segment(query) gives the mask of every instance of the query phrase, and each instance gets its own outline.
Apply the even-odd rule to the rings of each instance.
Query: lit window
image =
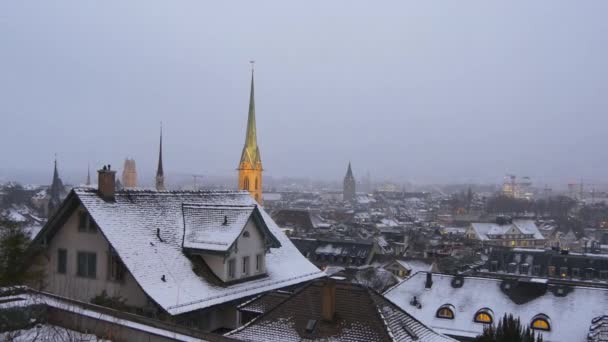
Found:
[[[449,304],[447,304],[440,307],[437,312],[436,315],[437,318],[448,319],[454,319],[454,315],[453,306]]]
[[[489,308],[485,308],[480,310],[475,314],[474,321],[480,323],[488,324],[492,324],[493,322],[493,317],[492,312]]]
[[[249,190],[249,179],[250,178],[246,177],[244,179],[244,188],[245,190]]]
[[[545,314],[541,314],[536,316],[532,319],[531,326],[532,329],[547,331],[550,331],[551,329],[548,316],[544,315]]]

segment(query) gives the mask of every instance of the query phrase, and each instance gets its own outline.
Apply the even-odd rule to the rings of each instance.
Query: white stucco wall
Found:
[[[148,305],[148,298],[135,281],[131,274],[127,270],[124,281],[120,282],[109,280],[108,274],[109,270],[108,259],[110,248],[109,244],[99,229],[95,232],[79,232],[78,227],[78,212],[85,209],[80,207],[71,214],[69,218],[48,243],[44,267],[45,275],[43,285],[45,291],[87,302],[104,290],[111,296],[119,295],[125,298],[127,305],[141,307]],[[96,253],[96,279],[77,277],[77,251]],[[67,249],[67,271],[64,275],[57,272],[58,262],[58,252],[60,248]]]
[[[241,234],[237,240],[236,245],[236,249],[232,251],[227,257],[223,256],[209,254],[202,256],[205,262],[216,275],[224,281],[232,281],[255,276],[265,273],[265,250],[263,236],[260,231],[251,218],[250,218]],[[235,259],[235,278],[228,278],[228,264],[231,259]],[[243,257],[249,256],[249,275],[243,274]],[[260,270],[256,271],[256,255],[262,255],[262,263]],[[244,237],[245,232],[249,232],[249,237]]]

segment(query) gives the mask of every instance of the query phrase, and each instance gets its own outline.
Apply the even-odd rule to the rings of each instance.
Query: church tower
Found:
[[[245,142],[242,153],[238,169],[239,173],[239,181],[238,188],[241,190],[247,190],[258,203],[262,204],[262,163],[260,153],[257,142],[255,115],[254,86],[254,72],[252,66],[250,97],[248,117]]]
[[[134,159],[126,158],[125,161],[122,176],[122,185],[126,188],[137,188],[137,177],[136,164]]]
[[[52,183],[49,190],[49,200],[47,209],[48,217],[52,216],[60,206],[63,195],[65,191],[63,183],[58,173],[57,160],[55,156],[54,166],[54,170]]]
[[[164,175],[162,159],[162,125],[161,123],[160,135],[159,156],[158,160],[158,164],[156,176],[156,190],[158,191],[162,191],[166,190],[164,183]]]
[[[344,179],[343,186],[343,201],[353,202],[355,200],[356,194],[356,182],[352,172],[351,165],[349,161],[347,172]]]

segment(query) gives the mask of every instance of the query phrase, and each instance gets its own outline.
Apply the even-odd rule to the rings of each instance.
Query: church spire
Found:
[[[241,159],[241,163],[245,162],[249,162],[254,167],[259,163],[261,163],[260,153],[257,144],[257,135],[256,128],[255,107],[254,84],[254,75],[253,62],[252,60],[251,81],[250,96],[249,105],[247,125],[245,143],[242,154]]]
[[[351,166],[351,162],[349,161],[346,177],[354,178],[353,175]]]
[[[161,121],[160,133],[159,154],[157,171],[156,176],[156,189],[160,191],[165,190],[164,179],[164,175],[162,159],[162,123]]]
[[[64,188],[63,183],[58,173],[57,162],[57,157],[55,154],[54,166],[53,179],[49,191],[48,213],[49,217],[58,209],[61,203],[61,198],[64,192]]]
[[[85,185],[91,185],[90,176],[90,164],[88,164],[87,167],[87,176]]]
[[[239,189],[249,191],[250,193],[258,203],[262,203],[262,165],[259,148],[257,144],[257,138],[255,114],[254,78],[253,60],[252,61],[250,98],[249,105],[247,125],[245,141],[239,165]]]
[[[352,202],[355,200],[356,194],[356,183],[352,170],[350,160],[349,162],[347,172],[344,178],[343,185],[343,200],[347,202]]]

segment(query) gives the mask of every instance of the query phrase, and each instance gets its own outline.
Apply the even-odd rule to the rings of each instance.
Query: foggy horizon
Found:
[[[125,157],[135,158],[140,179],[151,180],[157,168],[159,125],[163,122],[163,160],[168,184],[172,184],[171,174],[199,174],[234,178],[244,141],[249,97],[250,60],[255,60],[255,91],[257,135],[266,177],[289,177],[341,181],[350,160],[358,180],[369,171],[374,179],[418,183],[497,183],[508,173],[531,177],[537,186],[578,181],[607,184],[608,157],[604,149],[608,103],[607,94],[608,27],[606,2],[516,1],[498,4],[478,1],[457,4],[402,2],[370,7],[364,2],[309,2],[297,5],[274,1],[234,5],[179,2],[142,1],[93,3],[58,1],[48,3],[7,2],[0,4],[0,40],[4,42],[0,56],[3,131],[0,142],[4,148],[0,165],[0,180],[19,180],[16,176],[38,175],[50,183],[55,152],[64,182],[83,183],[89,163],[93,179],[97,168],[106,163],[121,171]]]

